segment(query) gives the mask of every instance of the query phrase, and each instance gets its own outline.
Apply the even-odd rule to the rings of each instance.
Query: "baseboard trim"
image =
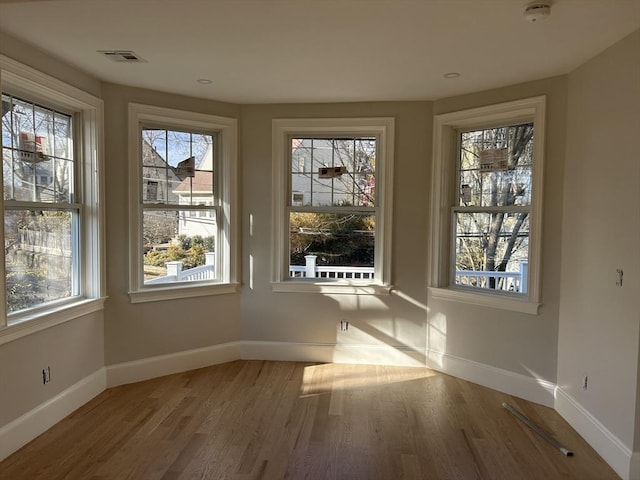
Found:
[[[633,452],[630,464],[631,464],[630,469],[629,479],[640,479],[640,451],[638,452]]]
[[[106,386],[106,370],[102,368],[79,381],[45,402],[0,428],[0,461],[4,459],[40,435],[80,407],[105,390]]]
[[[294,361],[323,363],[384,365],[401,366],[424,366],[424,352],[411,347],[383,345],[302,343],[263,341],[242,341],[240,349],[240,358],[248,360]]]
[[[380,345],[298,343],[258,341],[242,341],[240,348],[240,358],[257,360],[322,362],[406,366],[426,366],[450,375],[513,395],[550,407],[554,406],[554,383],[479,363],[451,355],[433,351],[425,352],[411,347]]]
[[[142,381],[158,377],[237,360],[240,358],[240,345],[237,341],[228,343],[184,351],[111,365],[106,367],[107,388],[111,388],[120,385]]]
[[[556,393],[555,409],[590,445],[624,480],[640,479],[640,452],[633,452],[624,444],[577,401],[565,391],[558,387]]]
[[[433,369],[464,380],[490,388],[546,406],[554,408],[554,392],[556,387],[555,383],[543,379],[525,375],[441,352],[430,350],[426,354],[427,359],[426,366]]]

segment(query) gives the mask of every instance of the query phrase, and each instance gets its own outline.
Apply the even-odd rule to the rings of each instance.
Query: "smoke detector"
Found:
[[[551,8],[550,4],[544,3],[536,3],[528,5],[525,9],[524,15],[527,20],[531,22],[536,22],[540,20],[546,19],[550,14]]]

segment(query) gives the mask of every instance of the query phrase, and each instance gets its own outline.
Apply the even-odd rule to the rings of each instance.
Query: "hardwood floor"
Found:
[[[554,410],[423,368],[418,368],[255,361],[239,361],[108,389],[0,464],[1,480],[201,479],[292,479],[370,479],[487,480],[553,479],[602,480],[619,478]],[[501,407],[505,400],[576,453],[573,457],[566,457]]]

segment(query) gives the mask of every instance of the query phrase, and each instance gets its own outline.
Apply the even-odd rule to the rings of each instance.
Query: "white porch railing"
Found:
[[[526,293],[528,288],[528,262],[520,261],[520,271],[512,272],[482,271],[474,271],[462,270],[456,271],[455,280],[456,285],[479,287],[479,288],[492,288],[497,290]],[[491,279],[494,279],[494,286],[491,287]]]
[[[205,265],[186,270],[182,270],[183,266],[183,262],[177,261],[168,262],[165,264],[167,268],[167,275],[150,280],[145,281],[145,285],[162,284],[167,283],[205,280],[209,280],[215,278],[215,255],[212,251],[205,253]]]
[[[375,271],[374,267],[329,266],[316,266],[316,260],[317,256],[313,255],[305,256],[306,266],[289,265],[289,274],[291,278],[323,278],[346,279],[373,279]]]

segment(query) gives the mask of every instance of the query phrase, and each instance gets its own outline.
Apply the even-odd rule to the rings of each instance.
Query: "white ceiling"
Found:
[[[399,100],[429,100],[567,73],[636,29],[640,27],[640,0],[554,0],[550,18],[534,23],[526,21],[522,12],[531,1],[513,0],[45,0],[0,0],[0,30],[62,59],[105,81],[238,103],[309,102]],[[97,50],[133,50],[148,63],[118,64],[98,55]],[[447,72],[460,72],[460,78],[444,79]],[[195,82],[203,77],[213,81],[209,86]]]

